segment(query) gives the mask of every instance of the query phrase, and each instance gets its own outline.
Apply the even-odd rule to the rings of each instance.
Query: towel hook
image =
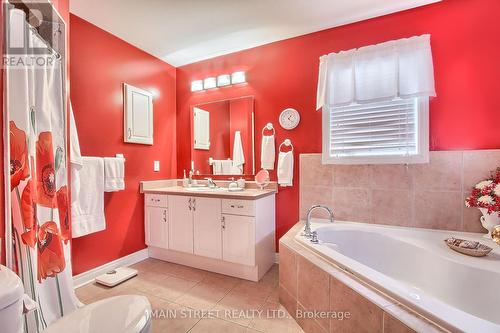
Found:
[[[291,150],[293,153],[294,149],[293,145],[290,139],[285,139],[280,145],[278,150],[279,150],[280,153],[281,151],[281,149],[284,144],[286,146],[289,147],[291,146]]]
[[[273,135],[275,135],[275,130],[272,123],[270,123],[270,122],[266,124],[262,130],[262,135],[264,135],[264,131],[266,130],[273,131]]]

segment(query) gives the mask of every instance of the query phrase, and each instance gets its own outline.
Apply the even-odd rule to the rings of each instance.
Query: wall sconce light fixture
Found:
[[[209,77],[204,79],[203,87],[205,90],[208,89],[216,88],[217,86],[217,82],[215,77]]]
[[[231,84],[231,76],[228,74],[222,74],[224,75],[219,75],[217,78],[217,86],[220,87],[227,86]]]
[[[203,90],[203,81],[201,80],[196,80],[191,82],[191,91],[194,92]]]
[[[246,79],[245,72],[241,71],[236,72],[232,73],[231,78],[231,82],[232,84],[236,84],[245,83],[246,81]]]
[[[210,89],[244,83],[246,82],[246,73],[243,71],[238,71],[231,74],[232,75],[226,74],[219,75],[216,77],[208,77],[203,80],[195,80],[191,82],[191,92],[195,92]]]

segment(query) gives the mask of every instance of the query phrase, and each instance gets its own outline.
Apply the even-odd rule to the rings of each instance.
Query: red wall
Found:
[[[385,41],[427,33],[431,33],[435,73],[437,97],[430,102],[430,141],[432,150],[500,148],[500,26],[499,22],[500,0],[448,0],[439,3],[290,39],[181,67],[177,71],[177,118],[178,138],[185,136],[189,126],[189,106],[199,103],[248,95],[255,95],[256,147],[257,166],[260,166],[260,131],[267,122],[274,122],[279,143],[286,138],[292,139],[296,153],[296,163],[293,187],[281,189],[277,197],[277,238],[287,231],[298,219],[299,202],[298,153],[321,152],[321,113],[315,111],[318,59],[321,55]],[[238,70],[246,70],[248,84],[195,93],[189,91],[191,80],[232,72]],[[301,123],[295,130],[287,131],[278,126],[278,114],[286,107],[296,108],[301,114]],[[178,140],[178,170],[186,168],[189,162],[189,141]]]
[[[77,274],[145,248],[144,239],[144,204],[143,197],[139,192],[139,182],[143,180],[164,179],[176,176],[176,123],[175,68],[102,30],[74,15],[71,15],[70,49],[71,55],[71,95],[80,142],[82,154],[86,156],[113,156],[117,153],[123,153],[125,157],[126,190],[118,192],[105,194],[106,230],[73,240],[73,273]],[[123,111],[122,84],[125,82],[157,93],[154,99],[154,146],[123,143]],[[160,160],[161,172],[153,172],[153,160]]]
[[[202,175],[208,175],[212,174],[211,167],[209,164],[209,158],[220,160],[230,158],[231,154],[230,149],[230,110],[228,101],[222,101],[213,103],[201,105],[198,107],[201,109],[209,112],[210,116],[209,122],[210,136],[210,150],[193,149],[193,159],[195,166],[195,170],[199,171]],[[194,129],[194,120],[192,110],[191,111],[191,129]],[[190,141],[194,143],[194,136]]]

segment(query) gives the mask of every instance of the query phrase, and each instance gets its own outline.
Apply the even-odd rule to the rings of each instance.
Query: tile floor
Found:
[[[278,301],[278,265],[273,266],[270,270],[258,283],[196,269],[153,259],[148,259],[132,266],[140,271],[138,276],[114,288],[109,288],[93,283],[82,286],[76,290],[76,294],[83,303],[89,303],[108,297],[129,294],[140,294],[146,296],[150,300],[153,310],[153,332],[179,332],[210,333],[255,332],[290,333],[303,332],[296,322],[292,319]]]

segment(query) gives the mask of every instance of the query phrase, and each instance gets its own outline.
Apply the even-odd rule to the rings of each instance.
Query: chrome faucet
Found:
[[[314,205],[309,208],[307,215],[306,226],[305,224],[304,232],[301,234],[307,238],[311,238],[311,237],[315,236],[311,230],[311,216],[313,211],[317,209],[323,209],[327,211],[329,215],[330,222],[333,223],[334,221],[334,214],[332,210],[328,207],[324,205]],[[317,238],[315,237],[314,237],[316,242],[317,242]]]
[[[212,178],[211,178],[208,177],[204,179],[207,180],[207,186],[210,188],[217,188],[217,186],[215,182],[214,182]]]

